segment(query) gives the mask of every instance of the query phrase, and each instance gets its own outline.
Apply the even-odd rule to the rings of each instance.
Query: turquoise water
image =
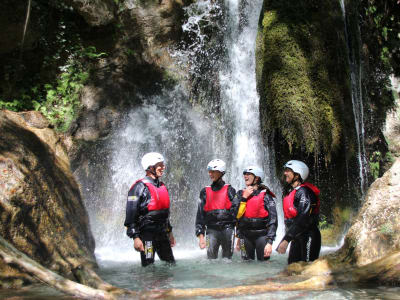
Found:
[[[237,253],[231,261],[225,259],[207,260],[205,251],[193,250],[185,252],[175,251],[176,265],[169,265],[158,260],[151,266],[145,268],[141,267],[138,254],[132,250],[131,261],[124,261],[98,260],[101,267],[99,271],[100,276],[108,282],[123,288],[139,291],[145,291],[174,288],[207,288],[230,287],[240,285],[262,284],[268,281],[276,281],[277,274],[282,271],[286,265],[287,256],[282,256],[275,253],[268,262],[259,262],[255,261],[247,262],[242,261]],[[338,299],[400,299],[400,287],[367,287],[348,286],[324,291],[306,291],[272,292],[248,296],[226,297],[220,297],[217,299],[319,299],[323,300]],[[214,299],[210,297],[198,297],[198,299]]]
[[[98,273],[107,282],[119,287],[137,291],[146,291],[175,288],[185,289],[192,288],[207,288],[230,287],[240,285],[262,284],[268,281],[279,282],[277,275],[285,268],[287,257],[274,253],[269,262],[259,262],[255,261],[243,262],[236,252],[232,260],[221,259],[213,260],[207,260],[205,251],[195,250],[184,251],[180,250],[174,252],[177,261],[175,265],[169,265],[156,259],[155,265],[143,268],[140,263],[139,254],[133,250],[124,254],[111,251],[98,254],[99,269]],[[356,299],[400,299],[400,287],[357,286],[352,285],[323,291],[307,291],[273,292],[246,296],[228,297],[218,297],[218,299],[317,299],[323,300]],[[42,300],[57,299],[68,300],[77,298],[65,295],[49,287],[41,285],[35,285],[19,290],[0,290],[0,299],[19,300]],[[196,299],[216,299],[211,297],[199,297]]]

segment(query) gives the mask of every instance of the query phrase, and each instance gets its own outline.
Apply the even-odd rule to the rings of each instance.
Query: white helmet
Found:
[[[298,173],[300,175],[302,180],[305,181],[307,178],[309,174],[309,169],[307,165],[304,162],[296,160],[289,160],[284,166],[284,168],[288,168],[292,170],[294,173]]]
[[[260,167],[256,166],[249,166],[243,170],[243,174],[246,173],[250,173],[257,177],[260,177],[261,181],[263,180],[264,174],[263,170]]]
[[[223,173],[225,173],[226,168],[226,164],[223,160],[219,159],[215,159],[211,161],[210,161],[207,166],[207,170],[210,171],[219,171]]]
[[[148,168],[155,165],[160,162],[164,162],[164,157],[160,153],[154,152],[149,152],[151,153],[147,153],[142,157],[141,164],[142,166],[145,171],[149,169]]]

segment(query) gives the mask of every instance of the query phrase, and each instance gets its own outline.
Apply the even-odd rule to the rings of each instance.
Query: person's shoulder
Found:
[[[296,192],[296,196],[298,195],[315,196],[315,194],[312,190],[312,189],[307,186],[305,186],[303,185],[298,188]]]
[[[145,187],[145,183],[143,182],[143,178],[136,180],[131,187],[130,190],[134,190],[141,189]]]

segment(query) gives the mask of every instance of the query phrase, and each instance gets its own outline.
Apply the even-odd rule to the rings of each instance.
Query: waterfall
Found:
[[[258,165],[264,169],[265,175],[265,182],[278,196],[277,200],[279,219],[279,227],[278,238],[283,235],[283,215],[280,198],[281,192],[279,183],[275,176],[274,160],[270,156],[270,151],[263,146],[260,127],[259,96],[256,87],[255,56],[255,45],[258,28],[258,23],[263,0],[246,1],[232,0],[225,0],[225,4],[228,8],[228,31],[226,37],[226,46],[228,50],[227,66],[220,71],[221,99],[221,110],[223,123],[226,128],[225,139],[230,148],[229,152],[231,165],[230,172],[228,177],[231,184],[239,189],[244,187],[242,172],[244,167],[250,165]]]
[[[166,89],[157,96],[143,97],[141,106],[135,108],[127,114],[103,147],[104,154],[98,154],[87,169],[81,168],[79,175],[92,229],[96,242],[96,254],[102,258],[127,259],[134,256],[132,242],[126,235],[123,225],[125,216],[126,196],[131,185],[145,174],[140,165],[140,159],[146,152],[155,151],[162,153],[166,159],[166,172],[162,179],[166,184],[171,194],[171,221],[178,248],[197,249],[197,240],[194,234],[194,224],[200,190],[210,183],[206,169],[208,162],[216,157],[227,161],[227,173],[224,179],[237,189],[244,188],[242,169],[250,164],[263,166],[266,176],[265,181],[277,195],[281,195],[279,182],[273,179],[275,173],[272,155],[262,144],[259,117],[259,97],[256,90],[255,65],[255,43],[262,0],[244,2],[239,6],[239,0],[226,0],[224,4],[228,13],[224,20],[226,24],[220,30],[228,29],[224,34],[227,57],[225,66],[219,69],[220,100],[221,106],[218,113],[211,113],[200,109],[189,102],[190,95],[185,84],[179,84],[173,89]],[[199,26],[207,23],[207,18],[214,17],[223,18],[222,7],[213,1],[204,0],[195,2],[187,8],[188,20],[183,26],[183,31],[188,31],[196,37],[195,42],[182,50],[174,51],[173,57],[184,66],[198,55],[203,55],[212,59],[212,53],[206,51],[206,39]],[[278,196],[279,222],[280,236],[283,235],[283,217],[280,198]],[[193,64],[189,66],[189,72],[199,72],[200,67]],[[91,176],[87,176],[88,169],[96,170]]]
[[[351,45],[350,35],[348,31],[346,16],[346,10],[344,0],[340,0],[340,3],[342,11],[345,30],[346,46],[348,63],[350,70],[351,92],[351,96],[353,108],[353,112],[357,137],[358,153],[359,171],[361,195],[363,197],[365,193],[365,190],[368,184],[367,179],[367,168],[368,164],[366,156],[365,143],[364,116],[363,105],[362,82],[362,72],[360,59],[355,55],[355,51],[359,51],[358,49],[354,49]]]

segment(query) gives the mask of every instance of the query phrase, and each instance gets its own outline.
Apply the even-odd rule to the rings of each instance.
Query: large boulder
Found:
[[[356,265],[364,265],[381,258],[393,252],[400,250],[400,158],[397,158],[392,167],[380,178],[375,181],[369,189],[364,203],[358,215],[346,236],[344,246],[341,251],[346,257],[350,257]]]
[[[44,266],[65,276],[75,279],[76,270],[83,268],[90,268],[96,265],[94,253],[94,240],[90,231],[88,216],[82,201],[79,187],[70,170],[69,160],[59,135],[49,128],[46,120],[37,112],[16,113],[3,110],[0,114],[0,204],[0,235],[18,249]],[[23,275],[0,260],[0,283],[18,277],[29,280],[29,276]]]

